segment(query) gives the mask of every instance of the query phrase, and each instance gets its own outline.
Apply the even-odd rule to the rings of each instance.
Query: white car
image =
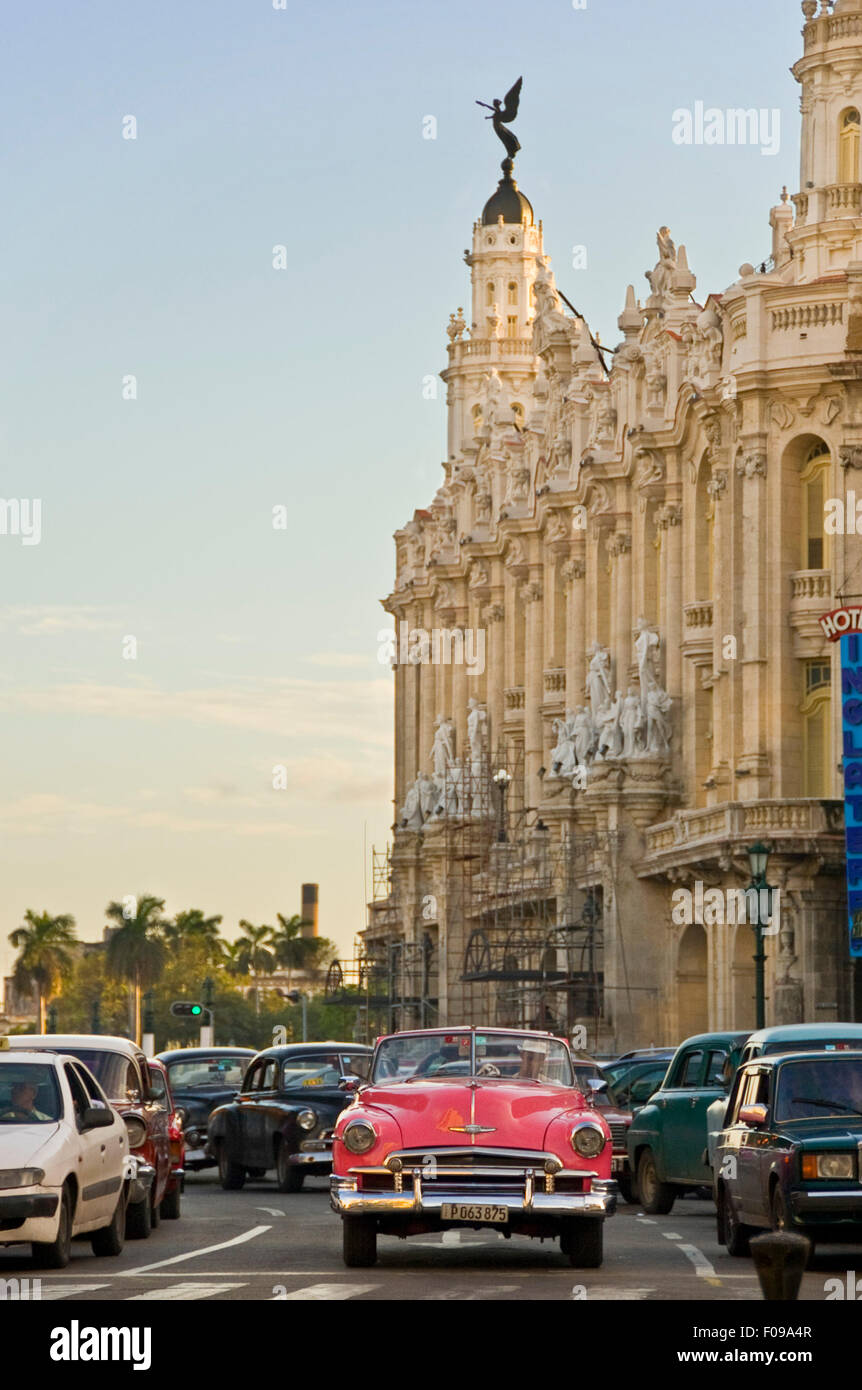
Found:
[[[118,1255],[123,1249],[130,1173],[128,1131],[122,1117],[111,1107],[94,1077],[82,1063],[69,1055],[14,1049],[0,1052],[0,1247],[31,1242],[37,1264],[46,1268],[63,1268],[69,1261],[71,1239],[86,1235],[97,1255]]]

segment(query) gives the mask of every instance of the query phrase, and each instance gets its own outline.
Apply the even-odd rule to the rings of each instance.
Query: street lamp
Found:
[[[756,950],[754,958],[756,974],[756,1028],[762,1030],[765,1026],[765,967],[764,924],[761,907],[765,905],[767,920],[771,914],[771,895],[766,880],[766,873],[770,850],[759,842],[747,849],[752,879],[747,892],[751,908],[750,919],[755,932]]]
[[[505,816],[505,800],[507,792],[512,779],[506,768],[500,768],[493,776],[493,780],[498,790],[499,796],[499,820],[498,843],[506,843],[507,839]]]
[[[302,1041],[307,1042],[307,1006],[308,998],[305,993],[295,989],[286,992],[284,997],[292,1004],[301,1003],[302,1009]]]

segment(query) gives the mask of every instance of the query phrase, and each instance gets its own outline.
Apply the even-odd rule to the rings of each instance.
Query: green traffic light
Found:
[[[191,1012],[193,1016],[198,1016],[202,1013],[202,1009],[200,1005],[194,1004],[191,1008]]]

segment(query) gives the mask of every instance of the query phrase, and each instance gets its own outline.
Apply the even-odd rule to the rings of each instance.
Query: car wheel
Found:
[[[68,1187],[64,1187],[61,1198],[57,1235],[53,1242],[33,1243],[32,1250],[34,1262],[39,1267],[50,1269],[62,1269],[68,1265],[71,1253],[72,1213],[72,1200]]]
[[[637,1176],[639,1199],[644,1211],[652,1215],[667,1214],[672,1210],[676,1196],[676,1190],[672,1185],[661,1182],[658,1177],[655,1160],[652,1150],[648,1148],[641,1153]]]
[[[95,1256],[117,1256],[122,1253],[125,1242],[126,1212],[125,1191],[121,1189],[111,1222],[108,1226],[94,1232],[91,1238],[91,1246]]]
[[[175,1189],[165,1192],[160,1207],[162,1217],[167,1220],[175,1220],[180,1218],[181,1214],[181,1190],[180,1183],[178,1180]]]
[[[570,1220],[561,1237],[561,1249],[569,1258],[570,1266],[578,1268],[599,1268],[603,1261],[603,1220],[583,1217]]]
[[[128,1240],[149,1238],[152,1230],[152,1206],[149,1194],[144,1200],[128,1206],[126,1216],[125,1235]]]
[[[296,1192],[302,1190],[305,1174],[303,1169],[289,1163],[289,1150],[283,1142],[279,1144],[276,1156],[277,1188],[281,1193]]]
[[[239,1190],[245,1185],[246,1171],[243,1166],[234,1163],[228,1159],[226,1147],[224,1141],[219,1141],[217,1152],[219,1177],[223,1190]]]
[[[636,1204],[638,1200],[631,1174],[626,1174],[618,1176],[617,1181],[620,1196],[627,1204]]]
[[[736,1257],[744,1257],[750,1254],[749,1241],[753,1230],[740,1222],[733,1203],[730,1198],[726,1188],[722,1188],[720,1193],[721,1215],[721,1223],[725,1247],[730,1255]]]
[[[347,1268],[362,1268],[374,1266],[377,1259],[377,1231],[373,1218],[353,1216],[344,1216],[342,1220],[343,1242],[343,1261]]]

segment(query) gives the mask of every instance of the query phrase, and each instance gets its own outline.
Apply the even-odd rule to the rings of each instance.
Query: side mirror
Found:
[[[86,1130],[103,1127],[111,1127],[114,1122],[114,1116],[112,1111],[102,1106],[89,1106],[83,1113],[82,1120],[82,1129]]]
[[[600,1095],[607,1090],[608,1083],[606,1079],[590,1078],[587,1083],[589,1093],[587,1098],[590,1105],[595,1105]]]
[[[766,1123],[768,1115],[768,1111],[766,1106],[762,1104],[752,1104],[741,1108],[738,1115],[739,1122],[755,1128],[762,1126]]]

